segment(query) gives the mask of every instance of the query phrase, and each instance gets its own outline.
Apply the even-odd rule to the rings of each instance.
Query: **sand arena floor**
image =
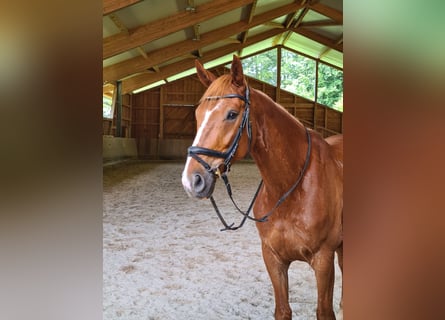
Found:
[[[183,189],[181,182],[182,162],[132,162],[104,168],[103,189],[103,319],[129,319],[133,320],[150,319],[273,319],[274,307],[273,290],[261,254],[260,240],[254,223],[247,221],[244,227],[236,231],[219,232],[221,225],[209,201],[189,199]],[[289,271],[290,301],[294,319],[315,319],[316,299],[316,286],[314,274],[310,266],[302,262],[293,262]],[[234,196],[243,209],[247,207],[260,180],[258,172],[253,162],[235,163],[230,174]],[[228,221],[240,221],[241,215],[235,212],[225,193],[222,182],[218,180],[215,192],[215,198]],[[337,313],[341,290],[341,274],[336,263],[336,275],[334,297],[334,306]]]

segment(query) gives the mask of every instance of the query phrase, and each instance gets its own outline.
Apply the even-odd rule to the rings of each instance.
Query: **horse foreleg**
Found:
[[[334,278],[334,252],[330,251],[320,251],[315,255],[311,265],[315,272],[316,279],[317,283],[317,291],[318,295],[317,302],[317,320],[336,320],[335,315],[333,309],[333,300]]]
[[[288,297],[288,270],[290,264],[284,262],[267,246],[263,244],[262,247],[262,252],[264,261],[274,289],[275,305],[275,320],[288,320],[292,319],[292,312],[289,304]]]

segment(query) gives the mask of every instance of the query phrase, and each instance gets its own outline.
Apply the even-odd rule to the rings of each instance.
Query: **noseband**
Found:
[[[232,160],[237,150],[244,128],[247,128],[247,132],[249,144],[249,148],[250,150],[251,138],[251,125],[249,121],[250,103],[250,91],[248,85],[245,92],[245,96],[237,94],[229,94],[221,96],[210,96],[205,98],[204,100],[214,100],[236,98],[240,99],[245,102],[245,108],[243,113],[242,120],[235,137],[232,143],[227,151],[223,152],[211,149],[196,146],[192,146],[188,148],[188,156],[190,156],[196,160],[209,172],[213,174],[217,173],[219,168],[213,168],[198,155],[203,155],[216,158],[220,158],[224,159],[225,172],[229,171]]]

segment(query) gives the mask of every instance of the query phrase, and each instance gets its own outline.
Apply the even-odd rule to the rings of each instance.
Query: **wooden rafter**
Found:
[[[105,59],[128,50],[135,48],[180,30],[187,28],[204,21],[252,2],[254,0],[235,0],[231,1],[221,0],[215,0],[196,7],[196,10],[192,13],[188,11],[181,12],[169,17],[151,22],[133,29],[129,30],[129,34],[124,33],[120,33],[103,39],[103,59]]]
[[[218,41],[223,40],[233,35],[281,16],[289,12],[294,11],[301,7],[301,4],[295,3],[291,3],[264,13],[254,17],[250,24],[244,21],[237,22],[221,28],[202,34],[200,41],[186,40],[146,54],[149,58],[136,57],[110,66],[103,69],[103,80],[118,80],[134,73],[141,72],[153,66],[188,53]],[[278,30],[284,31],[287,29],[279,29]]]
[[[249,7],[249,12],[247,20],[247,23],[251,23],[254,16],[255,11],[257,3],[257,0],[255,0]],[[241,42],[243,42],[243,43],[247,40],[248,32],[250,30],[247,30],[242,34],[241,38]]]
[[[165,66],[159,74],[151,73],[153,74],[146,73],[140,74],[136,76],[128,78],[122,81],[123,93],[129,93],[135,90],[150,84],[167,78],[181,72],[185,71],[194,67],[194,59],[188,59]],[[273,29],[251,37],[244,43],[231,44],[209,51],[205,55],[200,61],[203,63],[213,60],[221,56],[233,53],[253,44],[275,36],[283,31],[283,29]]]
[[[310,39],[320,43],[326,46],[341,52],[343,52],[343,47],[342,43],[336,43],[336,41],[334,41],[326,37],[305,28],[296,28],[298,29],[293,28],[292,31],[296,33],[300,34]]]
[[[325,55],[330,51],[333,49],[330,47],[326,47],[319,55],[318,57],[319,59],[323,57]],[[339,45],[343,43],[343,34],[335,41],[335,45]]]
[[[121,32],[122,33],[129,34],[129,30],[128,29],[125,25],[118,17],[118,16],[113,13],[114,14],[110,14],[109,17],[113,22],[119,29]],[[140,46],[138,46],[137,49],[142,56],[146,59],[147,59],[147,55],[144,49]]]
[[[308,13],[309,9],[308,7],[305,7],[300,14],[296,20],[290,22],[290,26],[295,27],[293,28],[298,28],[298,27],[304,18],[307,13]],[[292,32],[288,32],[284,38],[282,44],[284,45],[288,40],[292,34]]]
[[[273,45],[275,46],[279,44],[281,40],[282,37],[284,37],[282,44],[284,44],[287,40],[289,37],[291,33],[291,31],[286,32],[288,33],[284,33],[277,35],[273,41]],[[285,26],[285,28],[290,28],[293,22],[299,11],[300,10],[297,10],[287,16],[284,24]],[[303,5],[305,4],[306,0],[304,0],[300,3]]]
[[[341,25],[341,23],[336,21],[330,20],[320,20],[316,21],[304,22],[300,23],[299,27],[303,28],[308,27],[317,27],[332,26],[336,26]]]
[[[118,10],[122,9],[126,7],[137,3],[143,1],[141,0],[103,0],[103,15],[106,15]]]
[[[264,24],[265,25],[269,27],[276,28],[285,28],[285,26],[283,24],[271,21],[269,21]]]
[[[147,54],[143,48],[141,47],[139,47],[137,48],[140,54],[146,59],[148,58]]]
[[[327,6],[320,3],[316,3],[309,5],[309,8],[341,24],[343,24],[343,14],[342,12],[335,9]]]
[[[252,4],[249,7],[249,12],[247,20],[248,25],[249,24],[251,23],[254,16],[255,11],[257,3],[257,0],[254,0]],[[241,43],[245,43],[247,39],[249,31],[249,29],[248,29],[242,33],[240,37],[240,41]],[[242,54],[242,49],[238,52],[241,57]]]
[[[119,29],[121,33],[125,33],[128,34],[129,32],[128,28],[124,25],[124,23],[120,20],[116,14],[113,13],[109,15],[109,17],[117,28]]]

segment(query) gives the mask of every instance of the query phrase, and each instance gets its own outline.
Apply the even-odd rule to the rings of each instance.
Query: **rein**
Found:
[[[242,227],[247,219],[257,222],[267,222],[269,217],[286,199],[296,188],[300,183],[306,171],[309,164],[312,144],[310,134],[306,127],[305,128],[308,146],[304,165],[295,183],[291,186],[289,190],[283,194],[270,211],[265,214],[259,219],[250,216],[250,212],[253,206],[263,184],[263,180],[261,180],[259,185],[249,206],[246,211],[242,211],[233,199],[231,187],[227,175],[231,165],[231,161],[236,153],[244,128],[247,128],[248,140],[249,145],[248,149],[250,152],[251,138],[251,124],[249,120],[250,104],[250,91],[247,86],[245,96],[237,94],[230,94],[222,96],[210,96],[205,98],[205,100],[215,100],[227,98],[239,98],[245,102],[245,108],[240,126],[234,139],[231,145],[227,151],[223,152],[201,147],[194,146],[188,147],[188,155],[196,160],[209,172],[221,177],[224,182],[229,197],[238,212],[242,214],[243,218],[238,226],[233,227],[234,223],[229,225],[223,217],[213,197],[209,198],[214,208],[217,215],[224,227],[219,231],[236,230]],[[198,155],[204,155],[224,159],[225,171],[221,173],[218,168],[213,168]]]

